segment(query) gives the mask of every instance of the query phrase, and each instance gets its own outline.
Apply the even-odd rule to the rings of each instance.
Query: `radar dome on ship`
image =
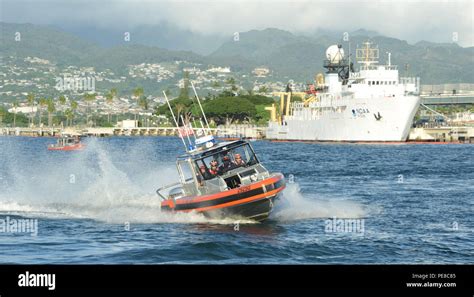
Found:
[[[344,57],[344,52],[343,48],[339,45],[332,45],[326,49],[326,57],[330,62],[331,63],[339,63]]]

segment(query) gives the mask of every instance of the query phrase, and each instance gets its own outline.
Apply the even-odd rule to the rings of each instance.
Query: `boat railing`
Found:
[[[156,190],[156,192],[163,200],[167,200],[168,198],[164,196],[161,192],[161,191],[174,187],[178,185],[182,185],[181,184],[180,182],[175,182],[177,183],[170,184],[162,187]]]
[[[411,92],[415,94],[419,94],[420,92],[420,77],[400,77],[399,80],[399,85],[402,85],[405,90],[406,91]]]

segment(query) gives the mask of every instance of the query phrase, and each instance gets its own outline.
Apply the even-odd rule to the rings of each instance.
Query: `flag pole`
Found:
[[[205,114],[202,106],[200,100],[193,83],[194,82],[190,81],[191,85],[197,100],[201,111],[203,116],[209,132],[210,134],[210,127],[207,118]]]
[[[187,153],[188,149],[187,147],[184,139],[179,128],[179,126],[175,116],[168,99],[165,91],[163,91],[164,96],[171,113],[177,129],[179,135],[182,141],[186,151]]]

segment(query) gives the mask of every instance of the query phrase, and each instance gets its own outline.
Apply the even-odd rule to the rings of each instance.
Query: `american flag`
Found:
[[[190,127],[188,126],[182,126],[184,127],[179,127],[178,130],[180,137],[185,137],[187,136],[192,135],[194,134],[194,130]]]

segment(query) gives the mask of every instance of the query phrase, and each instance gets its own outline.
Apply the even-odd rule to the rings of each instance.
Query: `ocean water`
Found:
[[[54,152],[45,150],[48,144],[56,141],[52,138],[0,137],[0,223],[29,219],[37,222],[37,232],[15,232],[4,228],[0,235],[0,263],[52,264],[65,263],[102,263],[125,264],[156,263],[201,263],[205,264],[248,263],[312,263],[321,264],[344,263],[348,264],[397,263],[474,263],[474,145],[412,145],[323,144],[252,142],[254,148],[268,170],[281,172],[286,176],[288,184],[268,221],[257,223],[249,221],[209,220],[199,214],[173,214],[160,212],[160,200],[154,191],[160,186],[177,181],[174,159],[182,150],[180,140],[170,137],[90,138],[85,140],[88,149],[80,152]]]

